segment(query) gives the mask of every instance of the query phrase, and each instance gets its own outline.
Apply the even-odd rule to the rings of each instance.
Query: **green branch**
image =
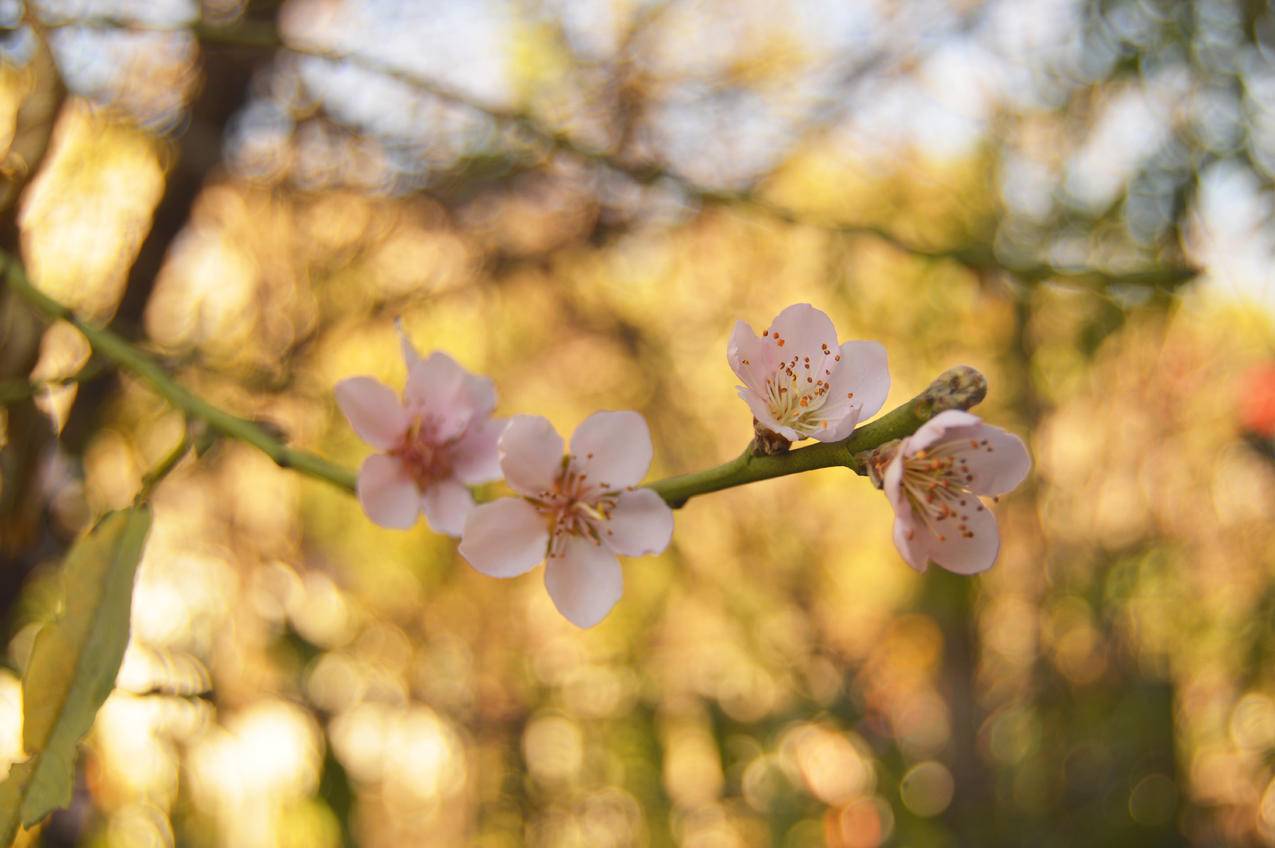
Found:
[[[212,405],[174,381],[158,363],[115,333],[78,318],[70,309],[45,295],[32,285],[20,263],[0,250],[0,264],[6,265],[5,278],[11,290],[49,320],[64,320],[78,329],[87,339],[95,354],[140,378],[169,403],[184,412],[189,419],[200,421],[217,434],[251,445],[267,455],[278,465],[330,483],[349,492],[355,491],[355,474],[350,470],[334,464],[315,454],[286,446],[255,421],[236,416]]]
[[[776,455],[756,455],[751,446],[737,458],[720,466],[695,473],[667,478],[647,485],[674,508],[681,508],[691,497],[763,480],[833,466],[846,467],[862,475],[867,473],[863,456],[887,443],[911,435],[923,424],[940,412],[952,409],[969,409],[986,397],[987,381],[979,371],[966,366],[957,366],[943,373],[922,393],[872,422],[856,429],[850,436],[840,442],[820,443]]]
[[[886,443],[911,435],[924,423],[943,410],[969,408],[983,400],[987,387],[985,377],[972,367],[960,366],[948,370],[916,397],[857,430],[840,442],[816,444],[776,455],[760,455],[751,447],[733,461],[710,469],[657,481],[647,485],[676,509],[692,497],[758,481],[833,466],[846,467],[861,475],[867,473],[865,456]],[[350,493],[356,490],[355,474],[315,454],[286,446],[257,423],[217,408],[177,383],[154,360],[111,331],[82,320],[68,308],[39,291],[31,283],[20,263],[0,250],[0,264],[6,265],[5,278],[10,288],[49,320],[65,320],[77,328],[88,340],[95,354],[140,378],[190,420],[201,422],[212,432],[249,444],[273,459],[277,465],[332,484]],[[180,461],[192,445],[189,433],[146,479],[145,493]]]

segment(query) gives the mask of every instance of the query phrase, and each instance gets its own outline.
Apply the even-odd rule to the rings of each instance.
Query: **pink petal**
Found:
[[[438,351],[410,366],[403,397],[410,411],[430,419],[434,427],[436,441],[443,442],[458,437],[474,420],[487,417],[495,405],[495,390],[490,380],[472,375],[446,354]]]
[[[733,371],[746,387],[760,393],[764,393],[766,379],[776,371],[780,359],[777,345],[772,341],[764,340],[756,335],[749,325],[742,321],[737,321],[728,346],[728,361]]]
[[[836,366],[828,380],[830,384],[828,406],[848,404],[856,407],[858,421],[866,420],[880,410],[889,392],[890,382],[885,348],[875,341],[849,341],[840,346],[841,361]],[[853,399],[847,396],[853,392]]]
[[[357,494],[366,515],[375,523],[383,527],[395,529],[408,529],[415,524],[420,508],[420,494],[414,481],[400,462],[395,458],[381,454],[374,454],[366,459],[362,465],[357,479]]]
[[[836,442],[848,437],[858,423],[859,419],[858,409],[854,407],[841,409],[834,407],[830,410],[822,410],[827,426],[813,432],[812,437],[821,442]]]
[[[465,522],[459,552],[476,570],[493,577],[513,577],[526,572],[544,559],[549,537],[546,521],[531,504],[520,498],[503,498],[477,507],[470,512]]]
[[[644,477],[650,466],[653,452],[648,426],[640,414],[630,411],[615,412],[598,412],[588,417],[576,430],[571,440],[571,453],[576,459],[577,467],[587,474],[589,482],[614,489],[635,485]]]
[[[616,553],[628,556],[637,556],[662,552],[670,541],[674,523],[673,512],[660,496],[650,489],[640,488],[635,490],[623,492],[619,497],[608,521],[600,527],[602,539]]]
[[[547,561],[545,575],[546,588],[556,607],[568,620],[582,628],[592,627],[605,617],[622,595],[623,587],[622,573],[615,555],[605,547],[580,537],[571,537],[565,542],[562,554]]]
[[[963,410],[949,410],[940,413],[924,424],[906,441],[905,449],[908,455],[914,454],[918,451],[929,447],[933,444],[962,436],[968,438],[968,432],[982,424],[982,420],[977,416]]]
[[[806,438],[789,427],[780,424],[771,413],[767,404],[760,396],[745,387],[739,387],[738,391],[741,398],[745,400],[755,418],[765,427],[773,432],[777,433],[792,442],[799,441]]]
[[[926,572],[929,559],[927,542],[930,538],[927,530],[916,521],[909,504],[904,503],[901,512],[896,513],[893,529],[893,537],[895,545],[906,562],[918,572]]]
[[[565,445],[549,421],[539,416],[519,415],[511,418],[498,442],[501,469],[507,482],[514,490],[526,495],[535,497],[546,491],[551,490],[561,471]]]
[[[397,397],[391,389],[370,377],[360,376],[339,381],[333,388],[336,401],[352,427],[365,442],[381,450],[388,450],[396,446],[408,427],[408,418]]]
[[[451,455],[452,468],[455,475],[462,483],[472,485],[500,479],[501,473],[498,446],[498,441],[508,423],[508,419],[491,419],[474,424],[453,447]]]
[[[1013,490],[1024,480],[1031,468],[1031,459],[1023,442],[1018,436],[993,426],[983,424],[969,434],[969,440],[978,442],[978,447],[972,447],[965,454],[974,479],[968,482],[969,489],[977,494],[993,496],[1003,494]]]
[[[929,559],[949,571],[961,574],[975,574],[993,566],[999,551],[1000,543],[996,520],[991,511],[981,505],[976,497],[970,497],[967,512],[960,517],[966,527],[973,535],[968,538],[961,533],[957,518],[949,518],[935,524],[935,529],[941,536],[931,533],[928,541]]]
[[[770,327],[771,339],[777,331],[780,337],[775,342],[784,341],[778,353],[778,359],[786,360],[796,356],[801,360],[808,356],[813,364],[822,362],[824,345],[833,352],[838,348],[835,328],[827,314],[808,304],[795,304],[786,308],[775,318]]]
[[[468,489],[459,482],[453,479],[436,481],[428,487],[421,497],[421,506],[429,525],[435,532],[455,537],[460,537],[464,528],[467,516],[474,508],[474,501]]]

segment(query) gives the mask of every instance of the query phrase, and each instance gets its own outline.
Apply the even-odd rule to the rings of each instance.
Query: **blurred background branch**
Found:
[[[1199,269],[1186,265],[1122,271],[1082,267],[1059,267],[1046,263],[1021,264],[1000,259],[988,245],[937,247],[913,242],[880,225],[841,222],[783,206],[755,190],[736,191],[709,187],[656,162],[630,160],[574,137],[570,132],[548,125],[532,112],[488,104],[440,81],[369,54],[347,52],[285,39],[277,28],[268,22],[241,19],[230,27],[193,23],[188,29],[202,44],[262,49],[282,49],[297,55],[340,64],[348,63],[409,86],[443,102],[468,109],[519,130],[552,149],[625,176],[639,184],[669,183],[690,201],[706,207],[717,206],[739,207],[793,225],[814,227],[845,236],[864,236],[878,239],[904,253],[925,259],[955,262],[977,273],[1004,272],[1028,283],[1057,281],[1101,290],[1110,287],[1143,287],[1170,291],[1197,276]],[[52,27],[76,26],[156,32],[133,21],[105,18],[75,18],[48,24]],[[872,70],[880,63],[869,61],[861,67]],[[809,125],[803,132],[815,131],[818,125]]]

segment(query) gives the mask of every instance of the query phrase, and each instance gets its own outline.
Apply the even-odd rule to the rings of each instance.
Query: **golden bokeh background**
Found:
[[[801,138],[766,170],[758,195],[794,213],[786,218],[750,202],[696,200],[661,176],[616,187],[623,174],[510,133],[506,161],[483,149],[408,188],[395,182],[394,133],[420,141],[411,156],[442,156],[427,133],[454,120],[455,103],[395,111],[403,90],[367,94],[375,119],[328,104],[302,88],[301,59],[282,52],[257,89],[292,104],[291,135],[232,125],[228,161],[209,172],[134,324],[120,328],[191,390],[349,468],[368,455],[333,403],[332,384],[357,373],[403,386],[396,317],[422,351],[443,350],[497,384],[500,414],[544,414],[565,434],[596,409],[638,409],[650,424],[656,449],[652,478],[704,468],[736,456],[752,433],[724,352],[735,319],[760,327],[788,303],[809,302],[830,313],[841,337],[880,339],[890,354],[892,408],[955,363],[978,367],[992,386],[980,415],[1025,437],[1035,461],[1032,477],[997,507],[1004,538],[999,564],[978,578],[911,571],[892,547],[889,504],[866,480],[835,468],[697,498],[678,511],[673,542],[661,556],[624,561],[625,596],[602,625],[581,632],[552,608],[538,570],[508,582],[480,576],[424,524],[402,533],[372,526],[352,497],[230,440],[184,462],[155,493],[155,526],[137,580],[130,647],[118,682],[84,745],[75,803],[24,844],[111,846],[846,846],[1275,845],[1275,466],[1239,424],[1250,372],[1275,352],[1269,269],[1225,264],[1201,199],[1161,236],[1112,242],[1121,221],[1078,215],[1093,240],[1045,255],[1058,274],[1015,274],[1013,244],[978,262],[919,255],[872,234],[872,227],[942,250],[996,245],[1013,181],[993,135],[954,151],[918,142],[880,150],[826,127]],[[71,90],[17,219],[23,259],[42,290],[100,323],[115,318],[179,152],[180,121],[165,117],[196,91],[196,40],[179,32],[175,47],[142,51],[105,93]],[[37,488],[48,528],[7,617],[5,668],[0,670],[0,766],[20,758],[20,675],[36,629],[56,611],[58,551],[97,514],[130,503],[144,475],[181,436],[183,420],[141,381],[107,371],[91,383],[47,386],[37,399],[66,444],[49,448]],[[661,17],[640,43],[650,56],[617,96],[652,101],[706,73],[782,107],[786,76],[821,59],[798,35],[715,4],[691,4],[705,20]],[[585,139],[599,133],[581,75],[597,70],[563,48],[553,9],[517,5],[501,51],[516,106]],[[1006,134],[1064,172],[1067,145],[1135,83],[1115,76],[1091,84],[1088,107],[1020,108]],[[57,323],[44,332],[32,381],[72,378],[91,358],[77,331]],[[1172,266],[1177,247],[1204,273],[1181,288],[1121,282],[1122,269]],[[278,19],[298,31],[346,20],[350,2],[285,4]],[[722,136],[688,160],[708,183],[739,164]],[[5,126],[37,79],[12,69],[0,82]],[[315,88],[361,85],[333,62]],[[235,21],[241,6],[207,3],[204,15]],[[1080,264],[1114,268],[1109,277],[1066,274]],[[636,149],[665,162],[656,131]],[[403,11],[368,3],[361,14],[391,18]],[[739,158],[755,155],[742,127]]]

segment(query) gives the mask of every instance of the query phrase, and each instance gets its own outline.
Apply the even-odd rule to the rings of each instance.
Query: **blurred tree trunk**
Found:
[[[0,452],[0,620],[5,619],[21,585],[35,561],[38,546],[33,544],[39,532],[44,505],[36,489],[39,466],[52,434],[47,419],[36,409],[33,397],[25,397],[5,407],[7,440]],[[36,33],[34,53],[29,67],[33,85],[17,111],[13,139],[3,161],[3,183],[0,187],[0,245],[10,256],[22,257],[17,221],[20,196],[39,169],[48,150],[66,93],[42,33]],[[38,357],[43,324],[7,287],[0,289],[0,381],[26,381]]]

